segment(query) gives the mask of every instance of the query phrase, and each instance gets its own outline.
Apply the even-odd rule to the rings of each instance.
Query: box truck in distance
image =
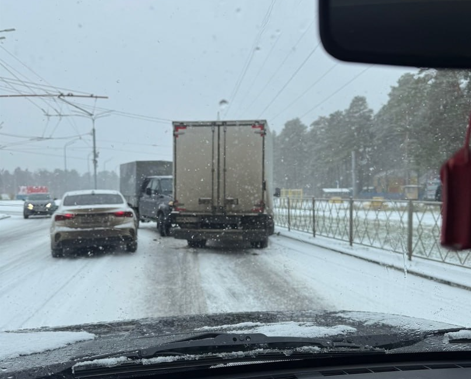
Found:
[[[249,241],[253,247],[265,248],[268,243],[268,236],[273,234],[274,228],[272,194],[272,165],[273,145],[272,138],[266,120],[245,120],[243,121],[197,121],[173,122],[174,154],[174,201],[171,215],[172,223],[178,226],[174,231],[174,238],[186,239],[190,247],[204,247],[207,240],[226,241]]]

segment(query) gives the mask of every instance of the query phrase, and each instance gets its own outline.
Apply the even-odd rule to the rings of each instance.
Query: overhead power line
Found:
[[[63,92],[63,91],[83,94],[87,94],[89,93],[83,91],[75,90],[69,88],[61,87],[56,86],[47,84],[43,84],[30,81],[13,79],[12,78],[4,77],[0,76],[1,81],[6,81],[12,84],[24,87],[47,91],[50,90],[54,90],[58,92]]]
[[[7,66],[0,60],[0,65],[11,74],[20,80],[11,70],[9,70]],[[44,109],[40,107],[40,106],[30,99],[28,98],[25,99],[44,113]],[[0,79],[1,80],[16,93],[17,93],[21,92],[18,90],[13,86],[9,83],[5,82],[4,80]],[[48,105],[50,104],[45,103]]]
[[[96,110],[113,112],[114,115],[119,115],[125,117],[144,120],[144,121],[155,122],[165,122],[166,125],[174,120],[160,117],[143,115],[124,111],[120,111],[108,108],[98,107],[96,107]],[[76,102],[73,103],[76,104],[86,108],[92,108],[92,106],[88,104],[84,104]]]
[[[86,92],[64,88],[54,86],[45,79],[30,67],[13,54],[6,49],[5,47],[1,46],[0,47],[1,49],[18,62],[29,71],[32,73],[47,84],[42,84],[31,82],[23,82],[29,85],[35,86],[33,85],[52,88],[56,90],[63,90],[71,92],[86,94]]]
[[[12,134],[0,132],[0,135],[16,138],[32,139],[43,140],[62,140],[66,139],[79,138],[90,135],[90,133],[76,135],[64,137],[56,137],[52,138],[52,137],[31,136]]]
[[[298,102],[301,98],[313,88],[323,79],[336,67],[338,66],[338,63],[336,63],[332,66],[322,75],[313,83],[302,93],[295,99],[282,110],[273,117],[271,117],[271,120],[273,120],[280,116],[282,114],[293,105]]]
[[[92,95],[94,94],[88,95],[77,95],[72,93],[62,94],[64,93],[52,94],[47,93],[45,94],[25,94],[19,93],[21,94],[16,94],[0,95],[1,98],[27,97],[41,97],[45,98],[50,97],[58,98],[71,97],[85,98],[102,99],[108,99],[108,97],[106,96]]]
[[[277,93],[274,97],[259,115],[257,118],[260,118],[265,112],[274,102],[284,90],[291,82],[294,78],[304,66],[316,51],[318,49],[319,45],[318,43],[317,45],[309,54],[302,63],[296,70],[288,80]]]
[[[30,67],[5,48],[0,46],[6,53],[41,80],[48,84],[40,84],[32,82],[27,76],[17,70],[6,62],[0,59],[4,63],[3,67],[11,74],[15,77],[15,79],[7,78],[0,79],[5,83],[11,87],[13,83],[16,86],[22,86],[28,88],[33,94],[37,94],[36,89],[53,96],[51,89],[61,95],[70,96],[70,92],[74,93],[75,97],[79,96],[74,92],[80,93],[84,96],[88,97],[89,93],[71,90],[54,86],[46,80]],[[49,107],[51,107],[59,116],[62,111],[62,106],[55,97],[51,97],[52,101],[57,104],[58,110],[42,97],[39,99]],[[68,118],[67,120],[74,130],[79,134],[80,134],[79,130],[75,121],[73,118]],[[14,71],[27,80],[21,79],[5,67],[6,64],[8,66]],[[49,123],[49,116],[44,127],[42,135],[45,136]],[[50,134],[52,136],[62,120],[61,117]],[[15,88],[15,92],[20,95],[23,95],[22,91]],[[38,107],[44,114],[48,114],[45,110],[38,106]],[[26,98],[31,104],[37,104],[27,97]],[[35,83],[32,85],[28,84],[30,83]],[[67,91],[64,95],[63,91]],[[96,97],[95,99],[95,105],[96,103]]]
[[[140,151],[130,150],[118,148],[104,147],[100,147],[100,150],[108,150],[118,152],[126,152],[140,154],[151,155],[160,156],[164,156],[168,157],[172,155],[171,151],[168,153],[164,153],[160,154],[153,151],[145,152],[147,151]],[[69,149],[73,150],[85,150],[88,148],[84,147],[74,147]]]
[[[306,29],[301,35],[300,37],[295,44],[290,50],[285,57],[261,90],[256,92],[258,93],[254,100],[252,102],[245,110],[246,111],[250,110],[256,102],[261,95],[269,85],[289,58],[293,55],[292,52],[299,44],[310,29],[314,24],[316,22],[312,21]]]
[[[281,33],[280,33],[273,44],[269,51],[269,52],[266,57],[255,76],[255,77],[251,82],[249,87],[242,98],[243,99],[246,99],[251,92],[252,89],[254,85],[261,73],[277,44],[281,37]],[[243,102],[243,100],[239,103],[239,106],[236,112],[236,114],[238,114]]]
[[[246,60],[241,71],[231,94],[229,98],[229,103],[224,113],[224,116],[228,114],[233,102],[234,102],[238,92],[252,61],[260,41],[262,35],[270,18],[273,8],[275,4],[276,0],[272,0],[272,1],[265,15],[260,29],[255,38]]]
[[[59,157],[63,158],[63,155],[55,154],[50,154],[41,152],[37,152],[27,151],[15,149],[10,149],[6,148],[8,149],[0,149],[0,152],[4,151],[5,152],[13,152],[25,154],[30,154],[48,156]],[[68,160],[70,158],[74,159],[83,160],[88,160],[87,158],[75,157],[71,157],[67,156]]]
[[[363,70],[352,78],[339,88],[330,95],[310,109],[305,113],[301,116],[301,118],[305,117],[307,115],[315,109],[326,102],[350,84],[357,79],[373,66],[368,66]]]

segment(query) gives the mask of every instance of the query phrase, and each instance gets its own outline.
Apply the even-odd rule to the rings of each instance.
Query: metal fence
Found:
[[[276,225],[286,228],[309,233],[315,237],[322,236],[348,242],[352,245],[357,244],[381,249],[401,254],[407,254],[409,261],[416,257],[471,268],[471,251],[458,252],[445,249],[441,247],[439,242],[441,225],[440,202],[408,201],[396,201],[310,198],[297,199],[283,198],[275,198],[274,204],[275,218]]]

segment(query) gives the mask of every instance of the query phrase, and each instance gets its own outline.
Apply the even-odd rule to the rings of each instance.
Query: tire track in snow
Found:
[[[319,295],[319,288],[311,288],[305,285],[285,270],[283,266],[273,264],[271,257],[271,248],[263,249],[229,249],[216,245],[200,251],[203,283],[211,312],[240,312],[257,310],[266,311],[326,309],[330,305]]]
[[[62,283],[62,285],[58,287],[55,291],[42,302],[38,304],[38,309],[44,309],[47,304],[51,302],[51,300],[73,281],[87,266],[87,264],[79,268],[69,279]],[[26,318],[23,322],[19,324],[19,328],[25,327],[23,326],[34,317],[36,316],[36,312],[32,312],[30,316]]]
[[[144,250],[153,252],[150,256],[150,260],[146,266],[146,270],[144,274],[145,286],[147,288],[146,301],[149,313],[156,316],[185,315],[207,313],[206,299],[201,284],[198,253],[193,249],[186,247],[186,241],[175,240],[171,238],[161,238],[155,229],[143,228],[140,232],[141,236],[145,235]]]

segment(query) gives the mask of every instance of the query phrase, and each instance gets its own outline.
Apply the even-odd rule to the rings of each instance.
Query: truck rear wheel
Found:
[[[126,251],[132,253],[136,252],[138,246],[137,241],[135,241],[128,243],[126,246]]]
[[[207,240],[187,240],[188,244],[189,247],[196,248],[204,248],[206,245]]]
[[[251,242],[251,246],[254,248],[266,248],[268,245],[268,238],[265,238],[265,239],[258,241]]]

